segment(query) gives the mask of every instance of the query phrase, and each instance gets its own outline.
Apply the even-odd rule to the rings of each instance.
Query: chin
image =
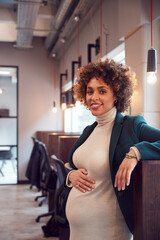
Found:
[[[95,111],[91,111],[92,115],[94,116],[98,116],[104,114],[101,112],[96,111],[98,112]]]

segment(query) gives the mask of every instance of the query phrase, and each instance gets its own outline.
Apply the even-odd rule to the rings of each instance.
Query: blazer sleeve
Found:
[[[148,125],[142,116],[139,116],[135,118],[134,125],[135,126],[134,128],[138,136],[139,142],[134,145],[139,151],[141,155],[141,159],[146,160],[160,160],[160,130],[155,128]]]

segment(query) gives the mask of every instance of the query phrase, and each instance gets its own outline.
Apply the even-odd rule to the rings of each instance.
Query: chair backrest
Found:
[[[67,174],[66,169],[62,160],[58,159],[53,155],[51,158],[56,167],[57,180],[56,184],[55,201],[55,219],[56,221],[64,226],[68,226],[68,221],[66,217],[65,210],[66,203],[68,196],[69,193],[71,188],[68,188],[65,184]]]
[[[43,190],[50,190],[48,189],[54,190],[56,187],[56,182],[57,178],[55,170],[51,164],[50,161],[47,149],[45,144],[39,141],[39,145],[40,161],[41,161],[40,168],[40,185]]]
[[[39,144],[39,140],[33,137],[32,138],[33,142],[33,146],[32,150],[28,164],[25,175],[29,180],[32,186],[36,186],[40,191],[41,186],[40,188],[40,162],[41,164],[40,159],[41,161],[40,156],[41,154],[39,150],[41,148]]]

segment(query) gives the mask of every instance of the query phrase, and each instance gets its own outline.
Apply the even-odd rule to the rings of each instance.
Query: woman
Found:
[[[133,84],[136,76],[130,69],[116,63],[112,60],[107,60],[104,62],[90,63],[84,67],[80,68],[77,83],[74,88],[75,98],[80,101],[89,108],[91,112],[96,118],[96,122],[90,126],[86,127],[81,136],[71,149],[69,157],[69,163],[73,170],[67,175],[67,185],[72,186],[67,202],[66,209],[66,213],[70,226],[70,240],[128,240],[132,239],[133,227],[133,204],[132,181],[131,174],[140,159],[146,160],[149,159],[160,159],[160,130],[148,126],[142,116],[124,116],[120,113],[125,111],[129,107],[131,98],[133,91]]]

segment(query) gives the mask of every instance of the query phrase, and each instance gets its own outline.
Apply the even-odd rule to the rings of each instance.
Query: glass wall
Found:
[[[0,184],[13,184],[17,183],[17,88],[17,81],[18,71],[17,67],[6,67],[0,66]]]

